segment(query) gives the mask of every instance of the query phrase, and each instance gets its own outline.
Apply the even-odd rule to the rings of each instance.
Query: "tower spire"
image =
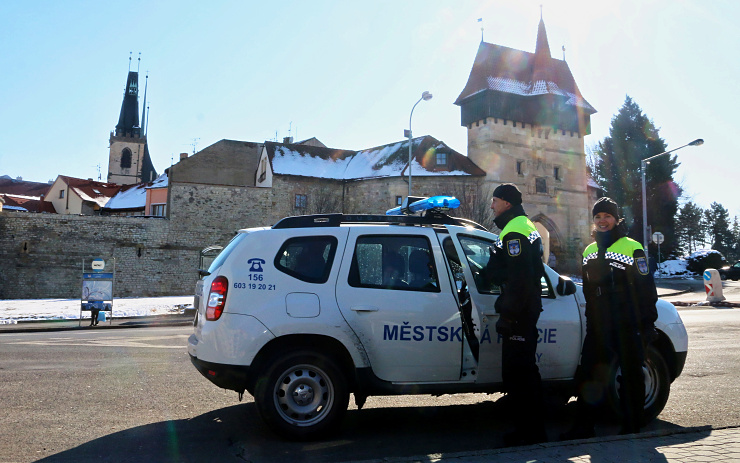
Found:
[[[146,99],[148,83],[148,72],[147,72],[145,80],[145,90],[142,109],[141,126],[141,128],[144,132],[144,137],[146,134],[145,124],[146,120]]]

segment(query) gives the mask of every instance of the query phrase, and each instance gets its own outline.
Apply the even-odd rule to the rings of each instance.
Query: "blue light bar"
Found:
[[[460,206],[460,202],[457,198],[450,196],[434,196],[432,197],[418,200],[406,206],[400,206],[387,210],[385,215],[405,215],[424,211],[432,209],[448,210],[457,208]]]

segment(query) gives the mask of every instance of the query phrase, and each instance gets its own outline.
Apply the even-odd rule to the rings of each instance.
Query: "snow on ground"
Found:
[[[80,318],[80,299],[38,299],[32,300],[24,299],[22,300],[0,300],[0,324],[15,323],[19,321],[48,319],[46,320],[72,319],[76,320]],[[193,296],[178,296],[143,298],[113,298],[113,309],[112,314],[114,318],[174,314],[181,314],[185,308],[192,308]],[[82,312],[82,318],[90,318],[90,312]]]

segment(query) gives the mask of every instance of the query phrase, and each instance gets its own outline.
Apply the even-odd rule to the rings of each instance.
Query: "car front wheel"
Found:
[[[666,404],[670,393],[670,380],[668,368],[666,362],[660,352],[653,346],[649,346],[646,355],[643,369],[645,384],[645,402],[643,419],[646,424],[656,418],[662,411]],[[621,410],[619,400],[619,388],[621,373],[621,369],[617,367],[616,359],[612,364],[609,383],[608,399],[611,410],[618,418],[621,414]]]
[[[255,387],[255,402],[262,419],[277,433],[292,439],[312,439],[322,437],[335,430],[347,410],[349,394],[345,377],[332,359],[320,353],[308,351],[300,351],[280,356],[273,361]]]

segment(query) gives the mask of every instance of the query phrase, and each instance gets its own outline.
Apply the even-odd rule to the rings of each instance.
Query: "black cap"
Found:
[[[517,186],[511,183],[504,183],[495,188],[492,196],[499,198],[508,202],[515,206],[522,204],[522,195],[520,191]]]
[[[618,220],[620,219],[619,210],[618,204],[610,198],[606,197],[602,197],[597,200],[594,205],[592,211],[592,217],[599,213],[607,213],[611,215]]]

